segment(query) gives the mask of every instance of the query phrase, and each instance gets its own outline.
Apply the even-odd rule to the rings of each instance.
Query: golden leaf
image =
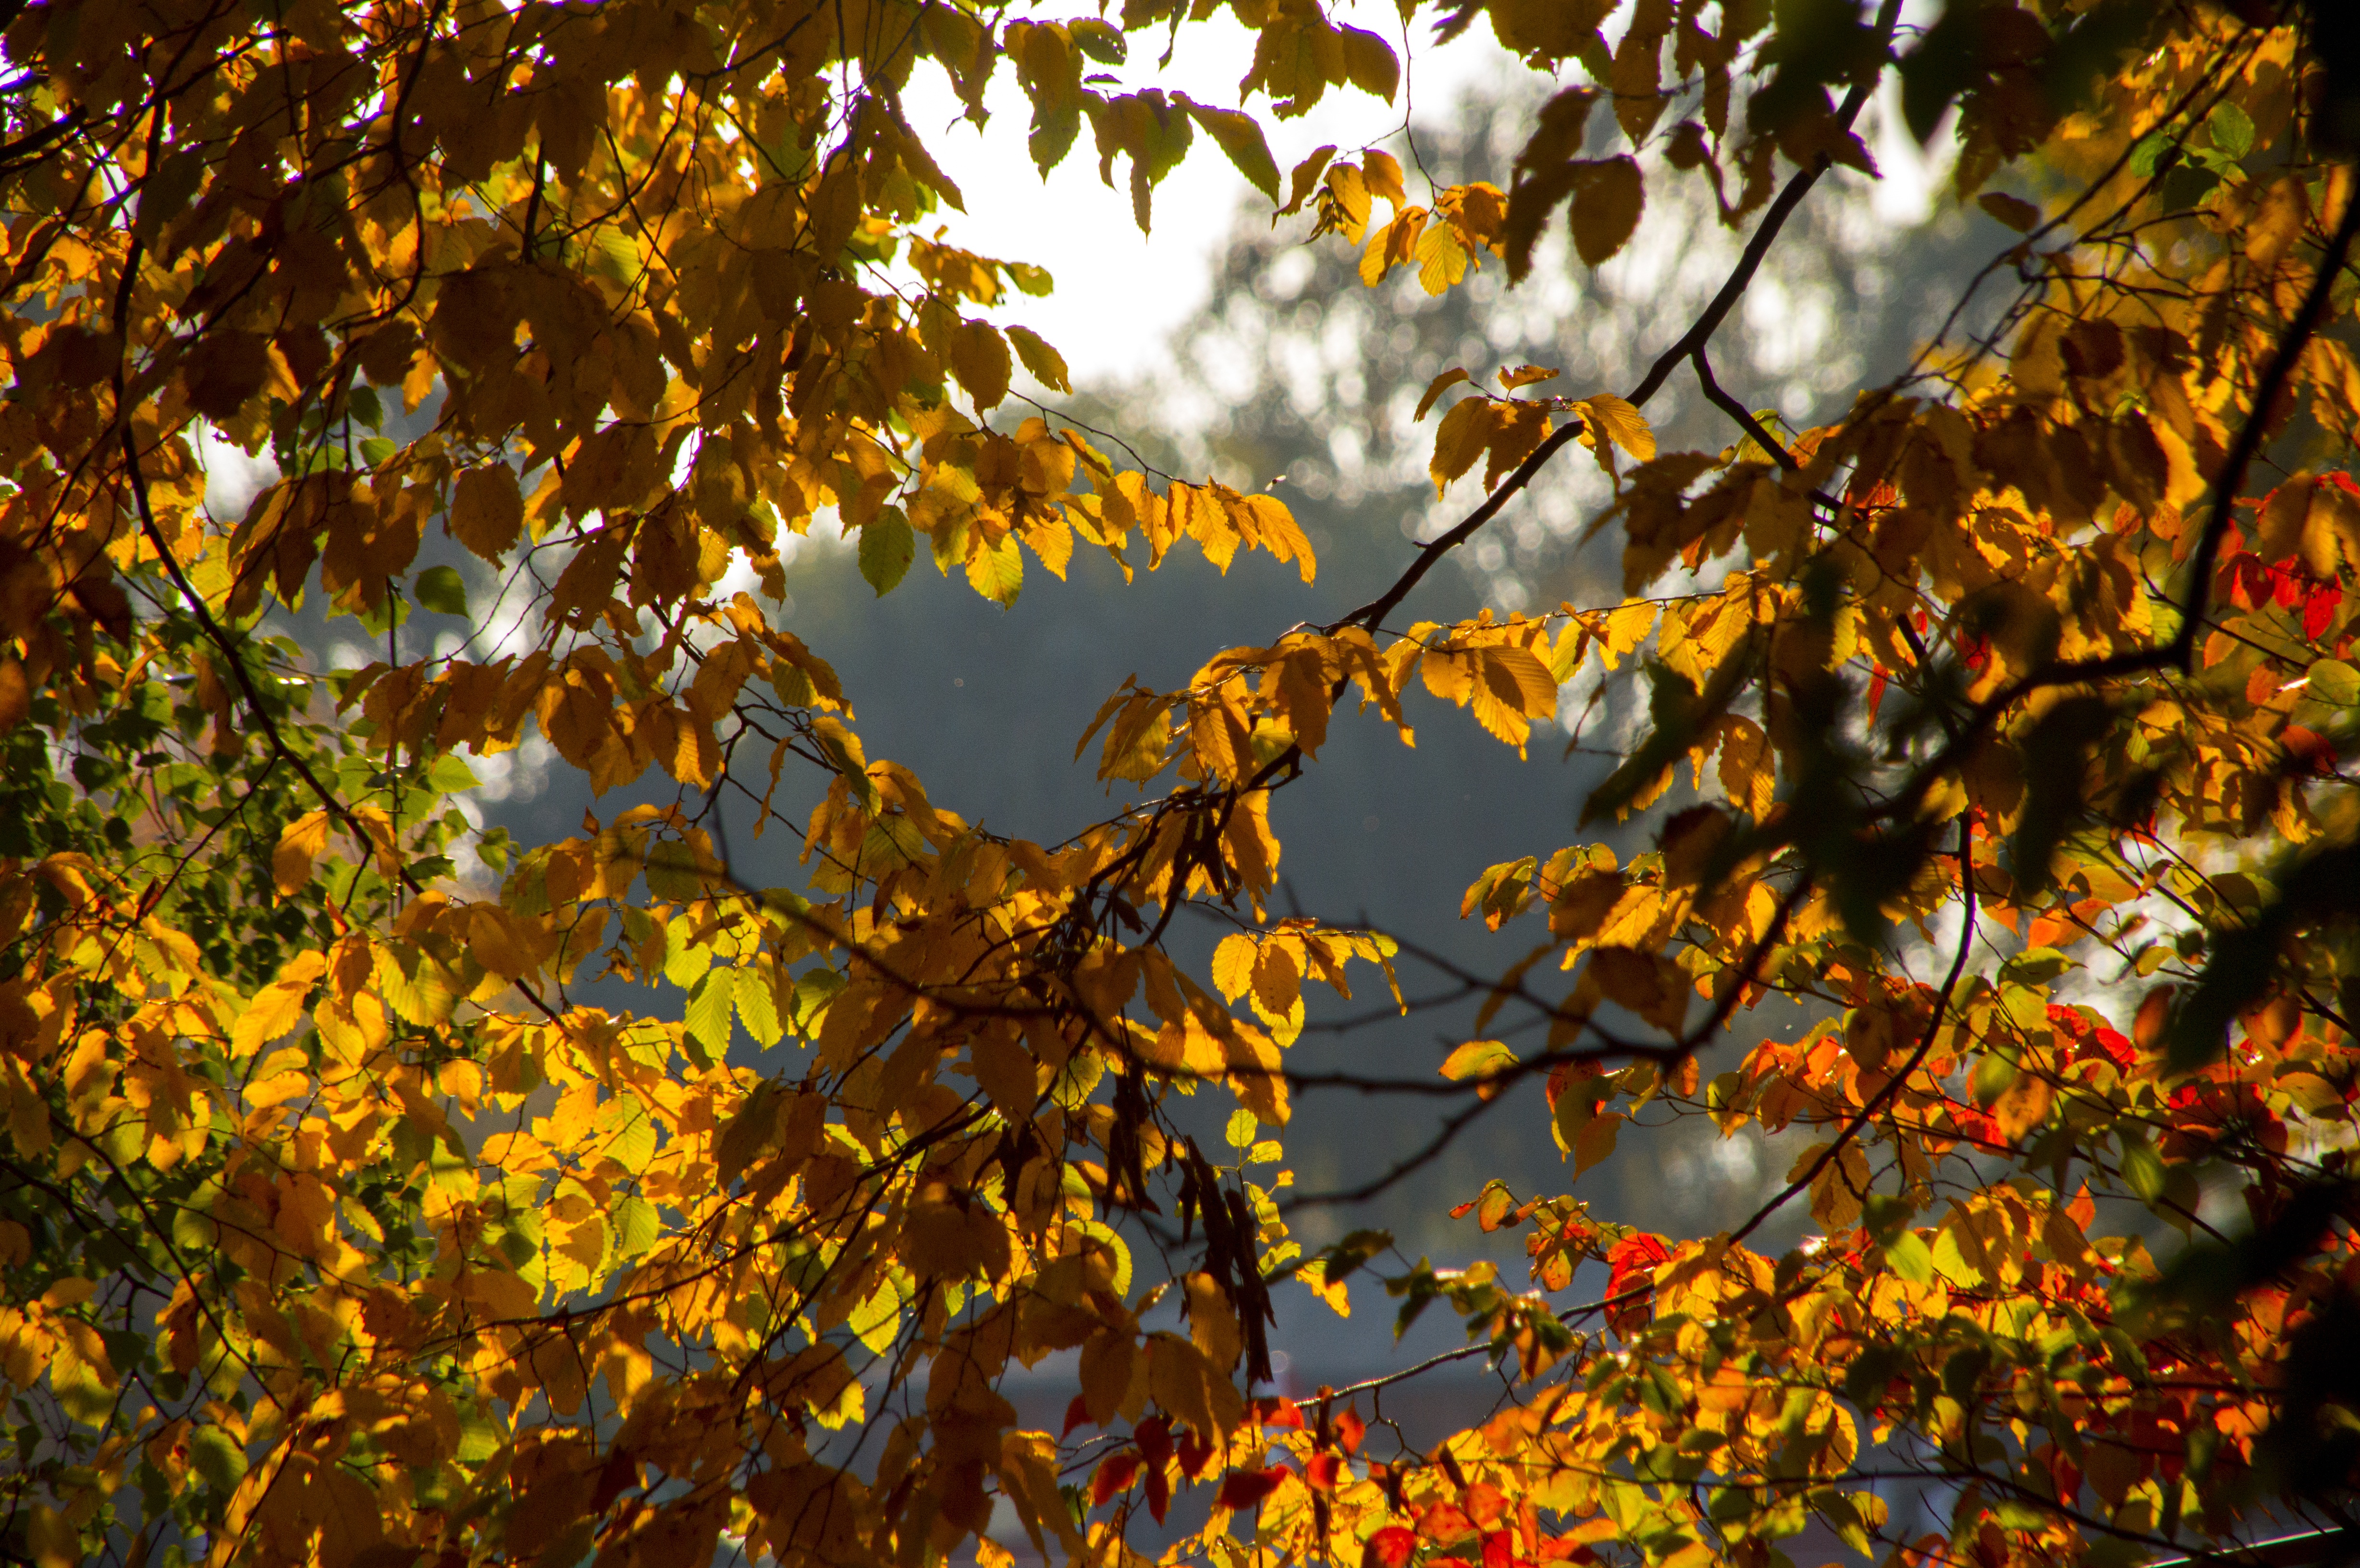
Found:
[[[1221,940],[1213,955],[1211,974],[1217,986],[1225,997],[1233,1002],[1245,994],[1252,983],[1258,951],[1253,938],[1242,932],[1232,932]]]
[[[1596,429],[1641,463],[1654,461],[1658,451],[1651,428],[1634,407],[1618,395],[1597,393],[1578,406]]]
[[[1419,402],[1414,415],[1414,422],[1422,421],[1444,391],[1453,385],[1470,378],[1467,370],[1455,366],[1434,377]]]
[[[330,825],[329,813],[324,809],[310,811],[295,819],[282,831],[272,856],[273,882],[281,898],[292,896],[310,882],[314,861],[323,850]]]
[[[1440,495],[1450,483],[1467,472],[1490,445],[1494,407],[1488,397],[1469,397],[1453,406],[1445,415],[1437,430],[1434,454],[1428,468]]]

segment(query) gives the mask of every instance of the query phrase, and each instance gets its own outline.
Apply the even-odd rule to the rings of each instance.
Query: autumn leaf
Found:
[[[1455,404],[1445,415],[1437,431],[1434,454],[1428,467],[1439,495],[1447,491],[1449,483],[1467,472],[1488,447],[1492,422],[1491,405],[1487,398],[1470,397]]]
[[[1444,391],[1453,385],[1470,378],[1464,368],[1453,367],[1434,377],[1420,400],[1413,417],[1415,421],[1422,421]]]
[[[330,825],[329,813],[324,809],[309,811],[290,822],[281,833],[272,857],[273,884],[281,898],[291,896],[311,880],[313,863],[323,850]]]
[[[1612,394],[1595,394],[1577,406],[1593,423],[1594,428],[1641,463],[1651,462],[1656,457],[1656,444],[1651,429],[1635,408],[1625,400]]]
[[[1573,185],[1571,223],[1576,249],[1583,261],[1595,267],[1601,265],[1621,250],[1636,229],[1644,202],[1644,181],[1636,161],[1625,156],[1578,165]]]
[[[9,397],[0,420],[0,1127],[18,1202],[0,1202],[0,1365],[41,1437],[8,1544],[42,1564],[199,1539],[260,1565],[694,1561],[725,1544],[785,1564],[914,1556],[1012,1568],[1011,1519],[1043,1558],[1235,1560],[1240,1511],[1273,1563],[1535,1564],[1631,1550],[1678,1568],[1791,1537],[2031,1568],[2171,1535],[2192,1556],[2245,1551],[2272,1519],[2349,1510],[2346,1189],[2354,944],[2360,367],[2335,304],[2360,237],[2329,8],[1955,5],[1912,10],[1505,0],[1437,11],[1432,48],[1496,47],[1512,76],[1481,136],[1275,162],[1268,129],[1346,86],[1400,103],[1405,56],[1312,5],[1230,7],[1252,50],[1238,108],[1188,80],[1209,16],[1144,5],[1069,16],[603,4],[493,13],[293,4],[205,25],[93,0],[16,16],[6,187]],[[1008,411],[1016,388],[1071,392],[1065,358],[1004,313],[1093,256],[1087,215],[944,172],[948,103],[972,123],[1021,100],[1022,185],[1089,144],[1140,227],[1185,158],[1220,155],[1294,224],[1218,281],[1221,331],[1276,353],[1315,316],[1376,354],[1276,407],[1242,383],[1228,436],[1188,429],[1186,396]],[[1899,384],[1853,374],[1882,317],[1821,275],[1843,203],[1874,194],[1861,73],[1889,60],[1919,139],[1955,114],[1957,191],[2005,229],[2005,333]],[[1411,1323],[1448,1315],[1515,1397],[1382,1445],[1349,1393],[1277,1395],[1276,1293],[1290,1275],[1341,1314],[1355,1273]],[[1048,685],[895,590],[923,539],[940,572],[1009,606],[1032,553],[1059,601]],[[1370,1228],[1306,1250],[1301,1216],[1372,1202],[1520,1236],[1525,1250],[1439,1269]],[[1357,528],[1330,462],[1357,439],[1373,474],[1439,410],[1415,549]],[[1082,740],[1109,798],[1001,801],[984,777],[1056,774],[1024,716],[1049,691],[1112,691]],[[1644,342],[1627,396],[1543,397],[1557,371],[1519,365],[1442,410],[1471,349]],[[1896,236],[1886,258],[1936,320],[1975,308],[1982,274]],[[1403,1074],[1372,1029],[1474,999],[1434,1079]],[[1784,1145],[1708,1225],[1606,1166],[1728,1176]],[[1689,245],[1677,289],[1639,275],[1648,169],[1664,235],[1719,222],[1743,246]],[[1557,213],[1605,290],[1523,290]],[[1470,822],[1501,846],[1434,885],[1408,841]],[[1030,261],[967,250],[954,220],[986,198],[1007,205]],[[1457,1357],[1338,1368],[1406,1410]],[[1560,715],[1590,779],[1579,831],[1535,733]],[[1329,898],[1342,823],[1393,931]],[[966,704],[989,745],[944,747],[917,691]],[[1269,604],[1251,552],[1294,567],[1302,603],[1240,634]],[[1939,1491],[1952,1515],[1913,1545],[1887,1499]],[[1176,619],[1139,595],[1176,552],[1193,574]],[[1799,374],[1819,411],[1792,425],[1754,409]],[[1579,436],[1613,483],[1590,497],[1563,468]],[[2252,1211],[2243,1241],[2191,1223],[2221,1203]],[[1455,552],[1485,592],[1448,610]]]

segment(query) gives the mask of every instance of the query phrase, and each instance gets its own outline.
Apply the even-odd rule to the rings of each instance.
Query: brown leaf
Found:
[[[1621,250],[1636,229],[1644,201],[1644,180],[1636,160],[1625,154],[1612,158],[1579,163],[1573,187],[1571,224],[1576,248],[1582,260],[1594,267],[1601,265]]]

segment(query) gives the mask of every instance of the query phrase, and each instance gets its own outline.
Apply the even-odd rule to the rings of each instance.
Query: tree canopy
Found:
[[[1331,15],[1306,0],[1230,0],[1257,44],[1235,108],[1155,87],[1152,59],[1215,7],[1128,0],[1117,16],[939,0],[5,1],[0,521],[0,1376],[9,1394],[5,1550],[30,1562],[305,1563],[1005,1563],[1011,1539],[1076,1562],[1768,1567],[1828,1537],[1900,1567],[2149,1561],[2348,1523],[2360,1447],[2352,1111],[2360,1085],[2360,676],[2353,639],[2360,32],[2343,7],[2237,0],[1961,0],[1906,24],[1900,0],[1450,0]],[[1039,168],[1093,152],[1142,223],[1184,157],[1226,157],[1295,237],[1437,294],[1530,273],[1561,223],[1577,267],[1608,264],[1667,191],[1701,189],[1742,245],[1724,283],[1616,387],[1573,385],[1550,365],[1433,365],[1410,387],[1453,517],[1371,601],[1224,649],[1173,691],[1090,669],[1108,814],[1042,843],[975,826],[948,779],[869,756],[849,691],[784,600],[785,538],[839,529],[880,596],[923,556],[998,604],[1089,550],[1133,572],[1263,551],[1317,585],[1314,543],[1277,497],[1145,467],[1124,440],[1022,393],[1070,391],[1056,348],[988,310],[1048,288],[1070,234],[1011,260],[956,249],[939,216],[963,201],[903,104],[923,77],[981,116],[996,79],[1022,91]],[[1498,963],[1431,996],[1399,935],[1276,898],[1289,789],[1355,713],[1419,742],[1546,749],[1567,687],[1601,666],[1646,708],[1575,834],[1429,895],[1499,934]],[[1908,367],[1811,429],[1776,428],[1715,378],[1713,341],[1807,204],[1878,172],[1860,126],[1889,74],[1911,133],[1956,144],[1951,192],[2013,231]],[[1373,144],[1279,168],[1264,130],[1342,90],[1396,99],[1405,58],[1480,28],[1545,82],[1505,182],[1435,183]],[[1291,1397],[1273,1377],[1273,1297],[1307,1290],[1324,1311],[1455,1314],[1514,1397],[1428,1446],[1382,1425],[1377,1394],[1425,1367]],[[1586,524],[1620,562],[1620,595],[1443,623],[1419,615],[1420,583],[1559,466],[1596,463],[1612,496]],[[1590,1209],[1581,1179],[1655,1124],[1708,1120],[1728,1138],[1799,1128],[1811,1141],[1758,1213],[1714,1236],[1654,1236]],[[1291,1106],[1325,1092],[1419,1096],[1434,1135],[1362,1190],[1306,1192],[1284,1168]],[[1371,1230],[1306,1252],[1288,1221],[1390,1188],[1525,1239],[1530,1279],[1413,1262]],[[1447,1051],[1343,1073],[1290,1067],[1314,988],[1452,1028]],[[618,804],[529,840],[469,815],[482,779],[533,742]],[[1433,1191],[1434,1156],[1473,1130],[1556,1140],[1565,1192]],[[1660,451],[1649,405],[1677,381],[1724,415],[1719,450]],[[271,460],[242,517],[207,507],[208,452]],[[1072,1390],[1062,1421],[1034,1431],[1007,1395],[1011,1369],[1048,1367]],[[751,886],[747,834],[793,838],[800,885]],[[341,616],[377,658],[330,670],[317,632]],[[1221,926],[1208,964],[1175,958],[1181,912]]]

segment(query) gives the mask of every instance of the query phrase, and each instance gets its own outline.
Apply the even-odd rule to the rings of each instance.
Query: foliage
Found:
[[[2360,1415],[2349,1367],[2355,808],[2346,586],[2360,558],[2351,327],[2355,41],[2332,7],[1957,3],[1919,34],[1845,5],[1474,0],[1404,16],[1448,43],[1478,24],[1562,88],[1535,113],[1508,181],[1419,190],[1382,148],[1326,149],[1283,179],[1256,119],[1114,76],[1188,14],[1141,0],[1112,23],[931,4],[48,5],[11,12],[0,648],[0,1101],[6,1112],[0,1367],[14,1399],[8,1549],[34,1561],[680,1563],[730,1546],[792,1563],[1003,1561],[993,1509],[1074,1559],[1770,1564],[1811,1523],[1902,1563],[2114,1561],[2345,1514]],[[901,107],[913,73],[941,71],[974,113],[1003,70],[1030,100],[1032,157],[1123,158],[1139,220],[1198,131],[1312,236],[1438,295],[1491,267],[1521,278],[1560,207],[1583,263],[1613,257],[1667,183],[1700,180],[1746,245],[1726,286],[1626,393],[1568,385],[1546,366],[1437,366],[1432,477],[1484,497],[1360,610],[1209,657],[1185,689],[1114,688],[1082,745],[1138,801],[1054,844],[982,832],[865,746],[835,670],[758,597],[717,587],[740,560],[780,605],[781,532],[841,527],[880,595],[925,553],[998,603],[1086,546],[1133,568],[1262,550],[1314,579],[1312,544],[1276,499],[1128,468],[1054,412],[1009,413],[1017,370],[1062,389],[1054,347],[973,315],[1047,274],[949,246],[934,218],[959,201]],[[1283,793],[1317,762],[1338,706],[1525,749],[1590,661],[1644,670],[1649,721],[1583,813],[1650,824],[1654,849],[1540,845],[1465,890],[1463,917],[1532,931],[1434,1076],[1290,1073],[1311,985],[1404,997],[1385,933],[1273,910]],[[1580,1182],[1641,1111],[1823,1134],[1752,1222],[1704,1238],[1642,1235],[1562,1197],[1485,1188],[1460,1213],[1527,1232],[1533,1287],[1399,1260],[1373,1232],[1306,1256],[1276,1161],[1295,1095],[1335,1087],[1435,1096],[1447,1109],[1396,1184],[1481,1116],[1545,1119]],[[1832,423],[1783,439],[1716,383],[1707,348],[1793,214],[1839,166],[1875,174],[1853,124],[1888,68],[1921,135],[1956,105],[1957,191],[2023,234],[1976,282],[2010,295],[1988,337],[1949,334]],[[1382,1445],[1346,1389],[1292,1402],[1271,1388],[1270,1298],[1297,1280],[1338,1312],[1380,1278],[1404,1323],[1443,1304],[1518,1390],[1498,1415],[1424,1452]],[[1441,626],[1404,610],[1421,580],[1578,444],[1612,481],[1622,598]],[[1336,88],[1396,93],[1395,49],[1304,5],[1237,5],[1260,42],[1241,95],[1284,118]],[[470,824],[476,769],[535,734],[626,809],[530,844]],[[722,831],[727,807],[801,839],[804,887],[746,887]],[[1720,452],[1661,451],[1645,408],[1684,375],[1731,420]],[[354,617],[388,657],[324,675],[283,629],[302,604]],[[205,442],[272,454],[279,475],[235,520],[205,509]],[[1006,1375],[1076,1351],[1063,1432],[1024,1430]],[[469,614],[490,569],[512,624],[404,657],[404,622]],[[1184,906],[1229,926],[1201,976],[1164,950]],[[1940,1487],[1949,1530],[1895,1540],[1886,1497]],[[1792,1038],[1725,1040],[1771,996],[1807,1004]],[[1746,1245],[1790,1202],[1824,1232],[1777,1257]],[[595,978],[653,987],[637,1008],[586,1000]]]

